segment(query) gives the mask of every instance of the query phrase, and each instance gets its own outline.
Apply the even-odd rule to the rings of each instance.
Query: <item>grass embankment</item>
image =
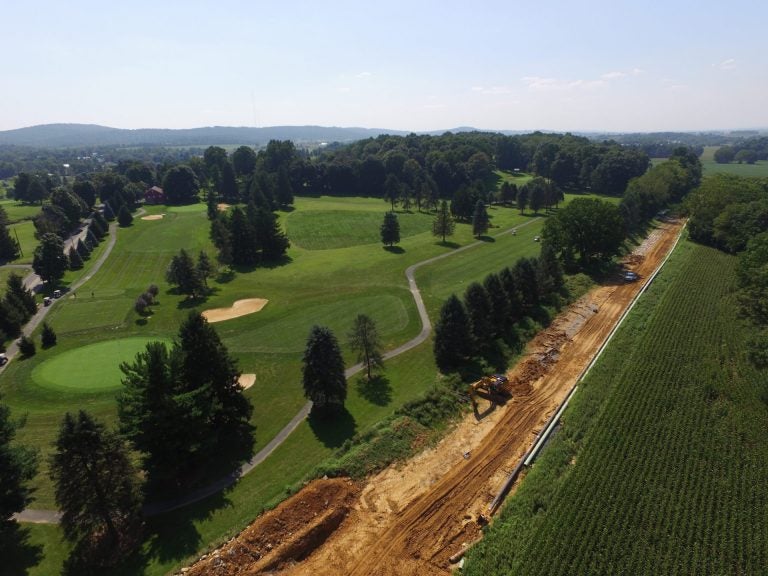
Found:
[[[479,545],[469,552],[466,575],[516,574],[759,574],[768,566],[768,533],[763,529],[768,501],[768,408],[766,404],[766,377],[749,364],[743,352],[747,329],[740,324],[734,292],[736,258],[686,241],[681,243],[654,284],[642,298],[579,390],[564,415],[562,426]]]
[[[450,245],[441,245],[431,236],[431,218],[416,214],[424,229],[404,238],[397,251],[387,251],[376,241],[363,245],[359,236],[340,248],[310,250],[302,246],[321,246],[326,239],[358,223],[362,214],[375,213],[380,221],[388,205],[379,199],[299,199],[295,211],[283,215],[283,222],[294,238],[289,264],[243,272],[212,282],[213,294],[204,302],[193,303],[199,309],[227,306],[237,299],[257,296],[269,299],[269,303],[260,313],[217,324],[216,329],[239,361],[242,371],[257,373],[256,384],[245,393],[253,400],[257,450],[267,443],[304,403],[300,380],[300,360],[308,330],[314,322],[330,325],[342,343],[355,315],[363,311],[376,319],[386,349],[402,343],[419,333],[420,323],[403,272],[407,266],[474,241],[469,225],[459,225]],[[41,447],[44,457],[56,433],[62,412],[85,406],[99,418],[115,424],[114,392],[69,394],[34,383],[34,369],[46,359],[93,342],[124,337],[172,337],[190,307],[181,297],[169,292],[161,277],[172,255],[182,246],[194,253],[209,246],[203,205],[197,210],[153,209],[167,214],[161,221],[136,221],[132,227],[120,230],[117,246],[104,268],[72,299],[59,303],[49,320],[59,335],[59,345],[32,359],[11,364],[13,384],[4,386],[3,394],[15,413],[28,412],[28,425],[19,433],[20,441]],[[269,504],[284,497],[287,488],[300,481],[357,433],[364,433],[404,404],[434,387],[436,371],[429,342],[387,363],[383,385],[374,389],[351,379],[345,417],[329,426],[305,421],[271,457],[224,494],[149,521],[147,541],[135,564],[125,568],[125,573],[162,574],[239,530]],[[451,279],[464,285],[515,261],[518,257],[536,255],[540,246],[528,237],[543,225],[543,218],[525,228],[527,234],[478,245],[455,258],[467,258],[466,265],[452,268]],[[152,281],[161,287],[160,303],[147,323],[139,322],[131,310],[134,298]],[[290,222],[304,211],[321,211],[325,208],[340,212],[324,230]],[[491,209],[496,232],[531,220],[510,208]],[[52,491],[43,466],[36,482],[36,507],[53,508]],[[436,310],[453,288],[442,285],[425,296],[430,310]],[[62,556],[60,539],[47,538],[45,555]],[[420,271],[439,280],[440,268],[452,262],[451,257]],[[51,528],[29,527],[35,539]],[[337,205],[350,201],[355,209],[343,211]],[[347,366],[355,361],[344,345]],[[32,574],[51,573],[43,564]]]

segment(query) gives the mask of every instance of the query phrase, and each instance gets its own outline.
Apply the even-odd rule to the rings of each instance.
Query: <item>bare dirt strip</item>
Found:
[[[268,303],[268,299],[256,298],[236,300],[231,307],[210,309],[202,312],[202,316],[210,323],[214,323],[231,319],[258,312]]]
[[[164,214],[157,214],[153,215],[149,215],[141,217],[141,220],[150,221],[160,220],[164,218]]]
[[[627,260],[627,266],[641,277],[636,283],[610,282],[593,290],[569,308],[531,342],[522,361],[509,372],[515,396],[504,406],[480,404],[481,413],[470,415],[436,446],[414,457],[404,465],[389,468],[355,488],[353,502],[345,505],[332,522],[326,519],[332,512],[315,510],[301,517],[300,513],[313,489],[329,509],[338,507],[324,494],[323,481],[315,482],[281,505],[281,514],[292,519],[299,532],[287,531],[279,538],[272,537],[263,516],[217,552],[196,563],[187,574],[205,574],[360,575],[450,575],[450,557],[481,536],[478,520],[500,487],[506,474],[521,458],[591,360],[630,303],[673,246],[683,223],[669,222],[661,225]],[[273,561],[263,561],[265,541],[272,547],[266,550]]]

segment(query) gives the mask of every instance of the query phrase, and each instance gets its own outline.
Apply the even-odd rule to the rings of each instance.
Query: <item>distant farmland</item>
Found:
[[[760,574],[768,564],[768,531],[765,526],[768,503],[768,418],[766,375],[755,370],[744,358],[745,332],[739,321],[733,289],[736,258],[686,241],[681,246],[577,393],[560,430],[479,546],[471,552],[465,573],[473,575],[658,574]]]

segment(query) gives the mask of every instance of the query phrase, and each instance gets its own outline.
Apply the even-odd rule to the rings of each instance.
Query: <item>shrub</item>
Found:
[[[23,356],[28,357],[33,356],[36,352],[36,347],[33,340],[25,336],[23,336],[19,339],[18,344],[19,350]]]
[[[57,342],[57,336],[53,329],[48,324],[44,322],[41,335],[41,342],[43,348],[48,348],[54,346]]]

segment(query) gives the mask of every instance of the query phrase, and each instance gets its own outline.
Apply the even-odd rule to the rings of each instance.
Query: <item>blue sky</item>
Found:
[[[148,1],[114,2],[1,0],[0,130],[54,122],[92,123],[124,128],[183,128],[214,125],[259,126],[306,124],[373,127],[420,131],[469,126],[485,129],[645,131],[768,128],[768,3],[763,0],[635,2],[591,0],[571,1],[389,1],[376,3],[329,1]]]

